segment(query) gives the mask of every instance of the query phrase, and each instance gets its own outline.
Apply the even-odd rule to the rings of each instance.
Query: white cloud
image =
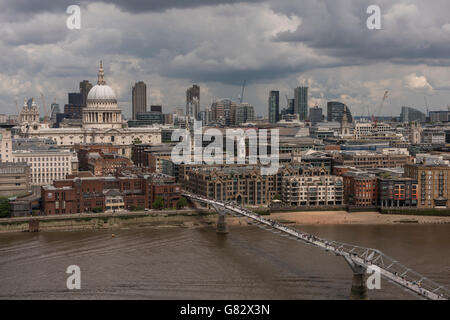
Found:
[[[432,91],[433,89],[432,87],[425,76],[418,76],[415,72],[404,77],[404,80],[405,86],[411,89],[423,89],[427,91]]]

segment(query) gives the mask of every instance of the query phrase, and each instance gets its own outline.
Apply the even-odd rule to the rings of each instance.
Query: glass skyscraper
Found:
[[[295,95],[294,112],[294,114],[299,114],[299,120],[303,121],[308,119],[308,87],[297,87],[294,91]]]
[[[270,91],[268,103],[268,110],[269,122],[271,123],[275,123],[279,121],[280,120],[279,99],[279,91]]]

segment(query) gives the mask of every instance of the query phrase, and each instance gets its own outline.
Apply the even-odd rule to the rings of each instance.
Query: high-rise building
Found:
[[[198,85],[194,84],[193,86],[187,89],[186,94],[186,115],[189,116],[193,117],[197,120],[199,120],[200,104],[200,88]]]
[[[146,88],[146,84],[142,81],[138,81],[140,82],[136,82],[132,89],[132,119],[136,121],[136,114],[142,112],[146,112],[147,110],[147,103]]]
[[[80,119],[82,118],[83,106],[83,97],[81,93],[68,93],[68,103],[64,105],[64,118],[69,119]]]
[[[426,115],[422,112],[416,109],[410,107],[402,106],[400,117],[400,121],[406,123],[414,121],[426,122]]]
[[[319,106],[314,106],[316,107],[310,109],[310,122],[313,124],[315,124],[319,122],[322,122],[323,119],[322,108],[317,107]]]
[[[294,114],[295,104],[295,99],[288,99],[287,113],[290,114]]]
[[[54,122],[56,121],[56,115],[61,112],[59,106],[59,104],[55,103],[55,102],[51,104],[51,115],[50,120]]]
[[[236,108],[236,120],[235,125],[240,125],[249,121],[252,121],[254,118],[254,107],[247,103],[240,103]]]
[[[68,104],[77,105],[82,106],[83,100],[82,94],[80,93],[76,93],[76,92],[74,93],[68,93]]]
[[[87,101],[87,97],[89,92],[92,87],[92,85],[88,80],[84,80],[80,83],[79,88],[80,86],[80,92],[82,99],[82,106],[85,107],[86,107]]]
[[[345,111],[347,115],[347,120],[349,123],[353,123],[353,120],[352,115],[349,108],[344,104],[340,102],[335,101],[331,101],[327,103],[327,121],[330,122],[337,122],[341,123],[342,121],[343,115]]]
[[[430,121],[431,123],[438,122],[449,122],[450,116],[450,111],[430,111],[429,113]]]
[[[295,95],[294,110],[294,114],[299,114],[299,119],[302,121],[307,120],[308,116],[308,87],[297,87],[294,91]]]
[[[270,91],[269,95],[268,104],[268,110],[269,122],[271,123],[275,123],[279,121],[280,120],[279,99],[279,91]]]
[[[222,99],[213,102],[211,106],[211,121],[220,123],[224,125],[230,125],[235,123],[236,111],[236,104],[229,99]]]

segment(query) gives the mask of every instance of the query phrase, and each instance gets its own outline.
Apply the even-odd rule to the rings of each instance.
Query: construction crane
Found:
[[[43,120],[45,124],[46,123],[48,122],[48,114],[50,110],[47,110],[45,102],[45,99],[43,93],[41,92],[40,94],[43,105],[44,111],[44,116]]]
[[[426,116],[429,116],[429,109],[427,99],[425,95],[424,97],[425,104],[426,110]]]
[[[244,91],[246,82],[246,80],[244,80],[242,86],[241,95],[240,93],[239,99],[239,103],[242,104],[243,100]]]
[[[384,104],[388,96],[389,91],[385,91],[381,102],[380,105],[379,109],[378,110],[378,114],[380,114]],[[375,128],[377,127],[377,123],[378,121],[374,116],[372,113],[372,122],[374,122],[374,126]]]
[[[20,112],[17,99],[15,99],[15,104],[18,116],[19,114],[20,116]]]

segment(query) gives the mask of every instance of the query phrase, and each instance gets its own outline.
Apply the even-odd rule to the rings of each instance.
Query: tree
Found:
[[[177,202],[176,207],[177,205],[178,210],[179,209],[186,207],[188,204],[187,200],[185,199],[187,198],[181,197]]]
[[[0,198],[0,218],[9,216],[10,212],[10,204],[8,198],[2,198],[4,197]]]
[[[154,203],[153,201],[153,207],[152,205],[153,209],[155,209],[160,210],[164,208],[164,201],[162,197],[161,196],[157,196],[155,199]]]
[[[278,193],[274,195],[273,200],[281,200],[281,197]]]

